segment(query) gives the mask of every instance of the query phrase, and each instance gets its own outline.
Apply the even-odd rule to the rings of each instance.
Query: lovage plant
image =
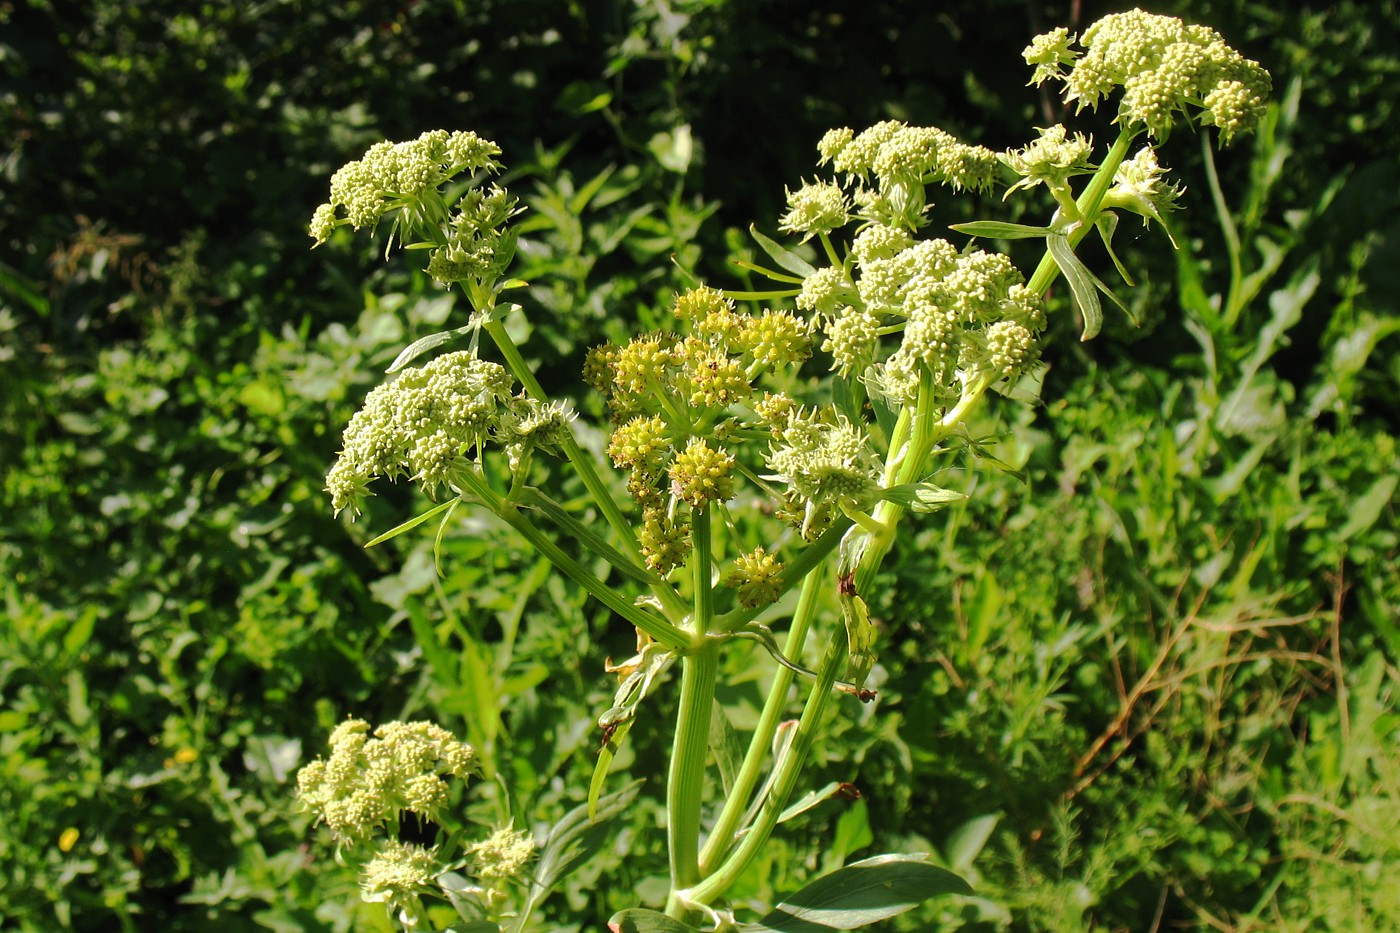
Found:
[[[529,310],[508,300],[516,198],[486,179],[500,168],[496,145],[471,133],[435,131],[407,143],[381,143],[338,171],[310,229],[319,245],[339,226],[388,228],[387,246],[426,251],[428,273],[464,295],[471,311],[462,326],[408,346],[350,424],[327,484],[335,510],[356,513],[376,479],[406,477],[419,482],[438,504],[381,539],[466,507],[492,512],[639,635],[638,654],[620,666],[616,703],[598,718],[605,739],[586,804],[541,841],[507,826],[476,842],[451,837],[430,848],[400,843],[395,832],[403,813],[431,816],[446,804],[446,778],[472,774],[472,753],[429,724],[344,724],[332,738],[332,755],[301,772],[302,797],[361,868],[365,898],[385,902],[407,929],[433,925],[426,898],[440,897],[471,930],[525,930],[544,893],[559,879],[580,829],[626,804],[631,788],[603,797],[609,764],[648,695],[678,681],[677,712],[665,789],[671,889],[665,903],[625,910],[610,920],[614,930],[736,929],[726,895],[788,814],[819,727],[835,695],[874,698],[866,683],[880,648],[865,602],[907,512],[930,513],[962,498],[932,481],[951,456],[977,448],[964,424],[989,392],[1013,389],[1037,370],[1049,287],[1063,275],[1088,340],[1101,327],[1101,296],[1113,294],[1075,255],[1082,238],[1095,231],[1108,249],[1120,213],[1166,226],[1181,190],[1169,182],[1155,147],[1182,123],[1216,127],[1222,142],[1251,129],[1263,110],[1270,77],[1207,28],[1137,11],[1105,17],[1076,38],[1063,29],[1038,37],[1025,52],[1035,83],[1062,82],[1065,101],[1082,110],[1116,97],[1116,140],[1099,156],[1090,138],[1059,125],[1040,130],[1024,147],[998,153],[935,129],[885,121],[861,132],[833,129],[817,145],[829,176],[791,191],[780,228],[806,244],[792,249],[753,231],[773,267],[739,263],[774,283],[770,290],[728,291],[703,284],[675,297],[672,328],[592,350],[583,366],[610,413],[606,460],[625,475],[625,497],[574,437],[572,406],[547,396],[506,329],[507,318]],[[855,929],[939,894],[970,891],[961,879],[915,855],[881,855],[817,879],[742,930]],[[708,759],[720,656],[744,641],[764,648],[774,664],[771,688],[741,761],[715,793]],[[1042,185],[1054,201],[1053,215],[1041,226],[986,220],[954,227],[963,238],[1042,240],[1044,257],[1027,278],[1003,252],[928,234],[933,196],[943,192],[1029,196]],[[585,509],[566,507],[538,486],[539,471],[558,464],[575,472],[591,499]],[[781,728],[798,685],[806,696],[792,728]],[[412,361],[454,339],[466,345],[421,365]],[[560,538],[571,539],[599,560],[580,561]],[[504,365],[477,354],[483,333]]]

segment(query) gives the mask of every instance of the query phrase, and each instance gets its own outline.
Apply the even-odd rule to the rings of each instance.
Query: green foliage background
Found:
[[[409,138],[428,128],[473,129],[500,142],[527,204],[518,274],[532,282],[530,352],[555,391],[574,395],[583,347],[648,325],[690,268],[720,287],[750,220],[772,232],[785,186],[811,176],[820,132],[890,117],[935,125],[996,148],[1062,116],[1025,83],[1018,52],[1037,31],[1110,12],[1108,5],[998,1],[866,4],[706,0],[338,3],[0,2],[0,174],[0,809],[0,929],[334,930],[387,928],[294,805],[290,781],[339,719],[434,717],[474,744],[515,799],[484,783],[460,809],[463,820],[505,807],[538,828],[581,800],[611,687],[602,661],[630,653],[630,634],[556,578],[506,528],[472,517],[452,529],[438,577],[426,542],[404,537],[368,552],[362,543],[420,508],[412,488],[387,489],[355,526],[333,520],[320,488],[346,419],[403,343],[440,328],[456,305],[421,275],[350,239],[310,254],[304,226],[333,169],[381,138]],[[1281,102],[1272,130],[1213,157],[1240,246],[1234,251],[1212,203],[1205,153],[1183,132],[1164,151],[1188,186],[1176,255],[1156,236],[1126,246],[1129,267],[1144,270],[1139,329],[1122,320],[1085,346],[1059,313],[1043,408],[1005,404],[979,428],[1026,481],[972,464],[947,478],[974,495],[966,507],[913,526],[871,607],[883,625],[878,704],[839,704],[811,782],[852,781],[862,801],[823,809],[786,833],[738,892],[757,905],[868,849],[924,850],[974,881],[979,897],[942,901],[897,922],[907,929],[1400,929],[1400,764],[1397,473],[1400,18],[1395,2],[1274,4],[1200,0],[1151,7],[1208,24],[1273,71]],[[664,846],[655,804],[641,806],[553,908],[548,929],[581,929],[663,890]],[[668,724],[664,701],[635,729],[620,768],[659,777]],[[757,704],[764,664],[742,653],[728,659],[726,705],[739,725]]]

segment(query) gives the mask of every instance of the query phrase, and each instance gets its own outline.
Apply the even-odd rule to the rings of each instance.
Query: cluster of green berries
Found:
[[[561,403],[543,403],[527,396],[512,394],[514,380],[504,368],[466,351],[446,354],[423,366],[406,368],[393,380],[372,390],[343,433],[341,454],[326,477],[335,511],[348,508],[356,515],[371,482],[382,475],[392,480],[405,475],[421,483],[431,495],[443,484],[455,489],[463,471],[474,467],[488,442],[506,449],[512,470],[522,470],[535,450],[555,452],[566,437],[572,415]]]
[[[1032,83],[1039,84],[1053,78],[1064,82],[1066,101],[1093,108],[1116,87],[1124,89],[1117,118],[1120,122],[1143,125],[1152,136],[1161,138],[1169,132],[1178,114],[1188,114],[1188,107],[1201,111],[1201,121],[1217,126],[1226,143],[1237,133],[1250,130],[1258,121],[1271,88],[1270,76],[1262,67],[1230,48],[1216,31],[1205,26],[1185,24],[1181,19],[1135,11],[1105,16],[1089,27],[1078,39],[1083,52],[1074,49],[1075,38],[1064,27],[1037,37],[1023,53],[1027,63],[1035,66]]]
[[[342,844],[367,841],[377,830],[396,825],[402,812],[409,812],[433,820],[447,802],[449,793],[446,777],[464,778],[477,772],[475,751],[432,722],[392,722],[376,728],[371,736],[369,723],[351,718],[336,728],[330,736],[330,758],[318,759],[301,769],[298,775],[299,798]]]
[[[517,200],[496,185],[486,189],[472,188],[449,206],[441,187],[463,173],[498,171],[499,146],[472,133],[435,130],[407,142],[382,142],[371,147],[362,158],[342,166],[331,178],[329,201],[316,208],[308,232],[318,245],[325,243],[336,227],[347,224],[355,228],[376,227],[387,217],[392,217],[391,245],[396,236],[401,244],[420,243],[430,249],[427,270],[440,284],[498,278],[513,257],[515,240],[504,225],[518,210]]]

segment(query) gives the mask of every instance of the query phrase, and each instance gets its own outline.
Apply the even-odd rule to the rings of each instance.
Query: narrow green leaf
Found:
[[[1103,316],[1095,285],[1088,271],[1075,255],[1067,237],[1061,233],[1047,237],[1046,243],[1049,254],[1060,269],[1070,287],[1073,301],[1083,320],[1082,341],[1092,340],[1101,331]]]
[[[617,751],[630,731],[635,719],[630,717],[620,720],[614,724],[612,733],[600,750],[594,772],[591,779],[587,802],[589,819],[596,821],[601,794]]]
[[[956,872],[963,872],[969,869],[988,841],[1000,818],[1000,814],[986,814],[964,822],[951,834],[945,846],[948,866]]]
[[[659,912],[641,908],[633,908],[616,913],[608,923],[608,929],[614,933],[701,933],[698,929]]]
[[[461,502],[461,498],[455,498],[450,501],[450,506],[443,515],[436,534],[433,547],[434,567],[439,577],[444,576],[441,566],[441,546],[451,517],[457,504]]]
[[[801,278],[784,274],[749,261],[740,259],[730,259],[731,264],[739,268],[762,275],[771,280],[797,284],[802,282]],[[725,294],[729,294],[728,289]]]
[[[951,225],[950,229],[970,236],[994,239],[1015,239],[1044,238],[1052,235],[1055,231],[1050,227],[1026,225],[996,221],[978,221]]]
[[[391,374],[397,372],[418,357],[448,342],[456,337],[469,333],[472,329],[471,325],[439,332],[420,338],[404,348],[386,370],[386,374]]]
[[[831,782],[823,787],[810,792],[784,810],[779,817],[778,822],[782,823],[794,818],[828,800],[836,796],[841,790],[844,785],[839,782]]]
[[[804,279],[816,273],[816,269],[802,257],[761,233],[755,226],[751,224],[750,229],[751,235],[763,250],[782,268],[795,275]]]
[[[1095,222],[1095,226],[1106,249],[1120,276],[1129,287],[1133,287],[1135,282],[1113,248],[1112,239],[1118,224],[1118,217],[1116,213],[1109,211],[1104,211]]]
[[[608,181],[616,169],[616,165],[611,165],[605,168],[582,186],[568,202],[568,210],[575,215],[582,215],[589,204]]]
[[[1397,474],[1392,473],[1381,477],[1353,504],[1348,521],[1336,532],[1337,541],[1345,541],[1357,534],[1368,529],[1379,520],[1381,512],[1391,504],[1400,478]]]
[[[964,500],[969,497],[960,492],[939,487],[931,483],[920,483],[902,484],[887,488],[882,491],[880,498],[891,501],[912,512],[919,513],[933,512],[946,506],[951,503]]]
[[[720,702],[716,701],[713,705],[709,736],[709,745],[720,773],[724,794],[728,796],[741,767],[745,752],[744,746]]]
[[[447,509],[453,508],[460,499],[454,498],[437,505],[423,513],[374,538],[366,544],[365,548],[373,547],[406,532],[419,525]]]
[[[647,586],[660,585],[663,581],[614,547],[601,536],[577,519],[556,501],[535,487],[524,487],[517,505],[541,511],[570,538],[584,544],[586,548],[606,560],[614,569],[633,580]]]
[[[972,894],[972,889],[964,880],[951,872],[927,862],[924,856],[887,854],[859,861],[822,877],[786,899],[760,921],[761,925],[779,933],[810,933],[814,925],[839,930],[854,930],[900,914],[935,896],[946,894]]]

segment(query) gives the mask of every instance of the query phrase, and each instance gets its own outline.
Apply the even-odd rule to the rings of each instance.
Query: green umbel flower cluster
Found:
[[[479,879],[490,884],[496,884],[519,877],[539,848],[531,833],[507,827],[494,830],[486,839],[468,846],[466,853],[472,874]]]
[[[401,812],[409,812],[433,820],[448,799],[447,776],[463,778],[477,771],[475,751],[441,728],[429,722],[392,722],[375,729],[372,736],[367,722],[351,718],[336,728],[330,737],[331,754],[327,760],[318,759],[301,769],[298,775],[299,798],[342,844],[366,841],[378,830],[397,824]]]
[[[867,512],[880,495],[881,462],[864,431],[840,414],[820,409],[809,412],[795,412],[782,427],[767,456],[767,464],[773,479],[786,484],[782,513],[799,525],[804,538],[811,540],[823,532],[837,515],[846,510]]]
[[[1055,190],[1062,190],[1071,176],[1091,173],[1095,168],[1089,161],[1093,143],[1082,134],[1077,133],[1070,137],[1063,125],[1056,125],[1040,131],[1040,136],[1022,150],[1008,150],[997,158],[1022,177],[1005,192],[1004,199],[1019,189],[1044,184]]]
[[[759,546],[754,551],[741,555],[735,560],[733,568],[722,580],[724,585],[736,589],[738,602],[743,606],[753,608],[773,603],[783,591],[783,562]]]
[[[392,218],[389,246],[397,239],[400,244],[420,243],[430,249],[427,270],[441,285],[476,280],[489,282],[499,277],[513,256],[515,240],[504,225],[517,211],[517,201],[502,188],[471,189],[449,207],[441,188],[460,174],[498,171],[499,146],[472,133],[434,130],[408,142],[382,142],[371,147],[362,158],[344,165],[332,176],[329,201],[317,208],[308,229],[317,246],[325,242],[338,225],[375,228],[386,217]]]
[[[952,244],[939,239],[918,241],[889,235],[890,228],[871,226],[857,237],[855,258],[849,303],[821,324],[825,337],[821,348],[832,355],[833,368],[845,375],[863,376],[889,396],[912,403],[924,372],[932,376],[933,404],[953,405],[967,387],[989,385],[1017,377],[1038,359],[1038,338],[1046,323],[1041,301],[1027,290],[1021,276],[1005,255],[978,251],[960,255]],[[881,348],[882,336],[903,331],[899,346],[891,352]],[[897,251],[872,246],[877,243],[894,244],[910,243]]]
[[[1105,210],[1120,209],[1136,213],[1143,217],[1145,226],[1152,219],[1165,226],[1164,215],[1175,208],[1183,190],[1180,186],[1167,183],[1165,179],[1167,170],[1160,165],[1155,150],[1146,145],[1132,158],[1124,161],[1115,172],[1114,183],[1100,204]]]
[[[926,186],[935,182],[959,190],[988,191],[997,178],[997,154],[983,147],[964,144],[940,128],[911,126],[898,121],[883,121],[856,135],[849,127],[828,131],[818,145],[822,165],[829,163],[843,179],[844,187],[851,189],[857,217],[888,226],[912,230],[922,226],[927,203]],[[789,197],[790,209],[795,200],[805,201],[814,199],[802,193]]]
[[[1038,84],[1053,78],[1065,83],[1064,101],[1093,108],[1116,87],[1124,88],[1117,120],[1144,126],[1152,136],[1162,138],[1170,131],[1178,114],[1189,114],[1188,107],[1201,111],[1202,122],[1217,126],[1225,143],[1237,133],[1251,130],[1258,121],[1271,88],[1270,76],[1262,67],[1230,48],[1216,31],[1205,26],[1185,24],[1181,19],[1136,11],[1106,16],[1091,25],[1079,38],[1082,53],[1072,48],[1076,38],[1063,28],[1036,38],[1023,54],[1035,70],[1031,83]]]
[[[545,404],[524,395],[513,395],[514,381],[503,367],[465,352],[448,353],[421,367],[406,368],[394,380],[371,391],[344,431],[342,452],[326,478],[336,512],[348,508],[358,515],[360,503],[374,478],[407,476],[421,483],[431,495],[441,486],[456,487],[462,470],[473,469],[488,442],[505,448],[513,470],[522,470],[533,450],[555,451],[567,435],[572,415],[559,403]]]
[[[397,903],[434,891],[433,881],[445,870],[438,858],[437,849],[391,840],[382,844],[361,872],[360,885],[362,899],[369,903]]]
[[[649,566],[664,571],[677,566],[687,552],[685,521],[674,517],[676,503],[700,509],[734,496],[736,459],[720,443],[749,409],[756,379],[765,373],[798,365],[811,354],[812,336],[808,323],[790,312],[767,310],[759,314],[740,313],[721,291],[702,286],[676,296],[674,316],[689,327],[690,335],[646,334],[622,346],[605,345],[591,350],[585,368],[585,379],[607,397],[614,425],[607,452],[615,465],[629,472],[628,491],[643,508],[645,519],[638,536]]]

